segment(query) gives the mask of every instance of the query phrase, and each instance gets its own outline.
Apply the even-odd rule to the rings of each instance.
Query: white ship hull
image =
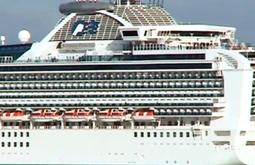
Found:
[[[247,164],[255,165],[255,65],[249,61],[248,54],[244,56],[238,52],[235,34],[236,28],[228,27],[201,25],[178,25],[175,21],[161,6],[153,1],[146,5],[139,0],[119,0],[114,4],[88,1],[67,3],[62,8],[61,12],[68,15],[58,23],[56,27],[39,43],[33,44],[30,50],[22,55],[5,55],[11,52],[20,50],[20,46],[0,47],[0,61],[4,62],[0,67],[0,164],[65,164],[112,165],[233,165]],[[83,6],[77,9],[73,6]]]
[[[209,137],[185,137],[185,132],[191,132],[188,130],[176,131],[178,136],[179,132],[184,132],[184,138],[175,138],[171,135],[174,131],[173,129],[155,130],[151,129],[137,130],[42,130],[38,129],[29,131],[29,137],[26,137],[26,131],[24,131],[24,137],[20,137],[20,130],[5,131],[6,133],[11,132],[11,137],[2,138],[6,143],[11,142],[11,147],[2,149],[1,147],[0,152],[1,156],[0,161],[3,164],[75,164],[114,164],[118,165],[125,164],[154,164],[188,164],[205,165],[240,164],[253,164],[254,160],[253,156],[255,152],[255,147],[246,147],[244,143],[223,146],[225,145],[216,146],[212,144],[213,139]],[[147,132],[157,132],[157,137],[147,137]],[[24,146],[20,148],[19,143],[24,141]],[[15,131],[18,133],[18,137],[13,137]],[[13,146],[14,142],[18,142],[17,148]],[[138,132],[138,137],[134,137],[134,132]],[[140,132],[144,132],[144,137],[140,137]],[[167,132],[170,132],[170,137],[165,136]],[[222,137],[222,140],[227,140],[228,137]],[[159,137],[162,131],[164,137]],[[29,142],[29,147],[26,146],[26,142]]]

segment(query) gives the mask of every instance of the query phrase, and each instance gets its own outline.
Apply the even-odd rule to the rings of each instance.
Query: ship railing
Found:
[[[185,45],[181,45],[173,46],[162,44],[143,44],[139,45],[134,45],[133,47],[133,51],[147,51],[156,50],[154,51],[163,50],[202,50],[213,49],[217,49],[221,47],[219,47],[210,46],[206,47],[208,46],[200,47],[196,47]],[[222,47],[223,49],[227,49],[223,47]]]

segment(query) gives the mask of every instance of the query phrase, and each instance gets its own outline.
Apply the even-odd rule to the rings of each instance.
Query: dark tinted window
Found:
[[[130,70],[145,69],[143,70],[160,69],[211,69],[213,64],[209,63],[183,63],[175,64],[177,63],[173,64],[128,64],[124,65],[119,64],[109,65],[103,64],[105,65],[63,65],[55,66],[51,65],[47,66],[48,65],[40,66],[0,66],[0,71],[6,72],[11,71],[53,71],[80,70],[126,70],[126,69]]]
[[[138,32],[136,31],[123,31],[123,36],[138,36]]]

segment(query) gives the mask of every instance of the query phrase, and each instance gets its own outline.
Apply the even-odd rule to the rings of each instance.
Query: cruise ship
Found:
[[[0,47],[0,164],[49,164],[134,165],[224,165],[255,164],[255,83],[254,79],[255,57],[255,49],[246,45],[237,43],[235,36],[236,29],[232,27],[191,24],[178,24],[172,16],[165,10],[161,1],[152,0],[145,3],[140,0],[116,0],[104,1],[89,0],[85,1],[74,1],[60,5],[59,10],[64,16],[47,36],[38,43]]]

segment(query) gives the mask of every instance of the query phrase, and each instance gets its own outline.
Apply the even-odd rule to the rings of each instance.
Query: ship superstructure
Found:
[[[235,28],[219,26],[199,25],[179,25],[162,6],[154,1],[145,4],[138,0],[117,0],[110,2],[92,1],[72,2],[61,5],[59,10],[66,15],[46,37],[40,43],[34,43],[29,51],[18,57],[6,56],[0,66],[0,117],[1,123],[0,156],[0,163],[8,164],[159,164],[254,164],[255,144],[254,113],[252,92],[253,84],[253,70],[248,58],[236,51]]]

